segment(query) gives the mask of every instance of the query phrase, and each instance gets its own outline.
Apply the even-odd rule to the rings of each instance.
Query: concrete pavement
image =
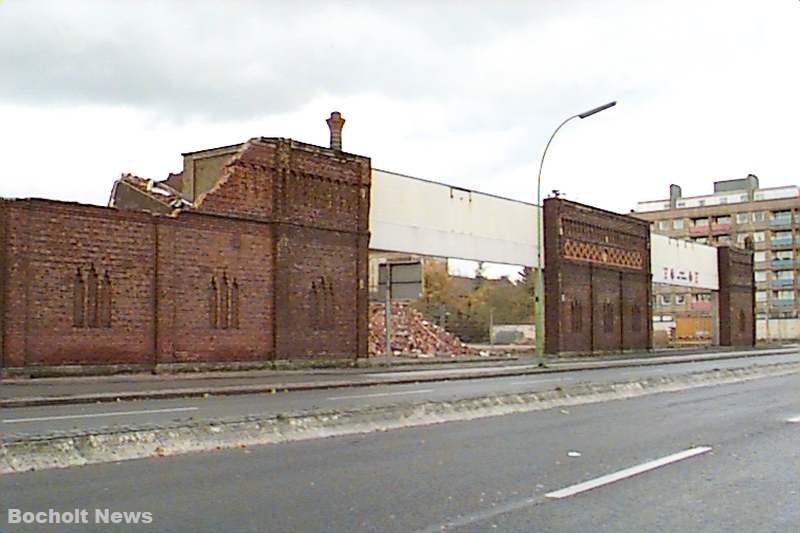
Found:
[[[795,419],[800,413],[796,375],[567,408],[345,437],[92,466],[0,476],[3,511],[10,508],[30,510],[106,509],[152,513],[151,525],[103,526],[107,531],[368,531],[393,532],[454,530],[468,532],[502,531],[617,532],[662,531],[795,531],[800,521],[796,467],[800,460]],[[559,499],[546,495],[700,447],[711,448],[700,454]],[[4,525],[3,531],[42,531],[40,526]],[[90,531],[99,526],[51,528],[55,531]]]
[[[800,355],[793,353],[775,355],[761,355],[745,358],[730,358],[657,365],[570,369],[566,367],[542,374],[523,365],[520,374],[496,376],[497,367],[490,366],[466,369],[450,368],[405,370],[394,372],[373,372],[355,375],[365,380],[386,380],[371,385],[352,380],[346,388],[315,387],[301,390],[276,388],[275,392],[227,395],[211,395],[207,397],[149,398],[127,402],[38,405],[3,409],[0,419],[0,434],[35,436],[55,431],[100,431],[115,427],[136,427],[248,416],[272,416],[280,414],[366,407],[380,407],[403,402],[452,402],[460,399],[572,387],[584,384],[602,385],[618,382],[629,382],[655,377],[666,378],[717,369],[742,369],[750,366],[800,362]],[[451,379],[454,373],[468,371],[471,379]]]
[[[548,363],[548,368],[539,368],[533,358],[525,357],[504,361],[417,365],[403,365],[398,367],[312,370],[283,372],[261,371],[226,373],[152,375],[144,374],[81,378],[8,379],[3,381],[0,387],[0,407],[6,408],[27,406],[111,402],[123,400],[164,399],[202,397],[209,395],[227,395],[269,393],[275,391],[294,391],[394,384],[433,382],[447,380],[468,380],[488,377],[519,376],[598,369],[673,364],[700,361],[711,361],[797,353],[796,345],[748,350],[728,350],[706,351],[673,355],[631,354],[621,357],[563,360],[555,360]]]

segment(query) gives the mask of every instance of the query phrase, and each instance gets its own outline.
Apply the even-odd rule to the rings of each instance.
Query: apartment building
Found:
[[[684,198],[680,186],[671,185],[668,199],[638,202],[632,215],[651,222],[653,232],[673,237],[713,245],[726,243],[742,247],[752,246],[754,253],[754,274],[756,285],[756,312],[758,318],[797,318],[800,307],[797,295],[800,285],[798,278],[800,260],[800,187],[793,185],[760,189],[758,178],[751,174],[747,178],[714,182],[714,194]],[[707,317],[711,309],[711,294],[677,287],[657,286],[654,292],[654,321],[674,321],[676,317]]]

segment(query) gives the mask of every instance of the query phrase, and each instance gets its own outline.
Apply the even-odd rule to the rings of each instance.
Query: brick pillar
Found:
[[[719,332],[720,346],[755,346],[755,294],[753,276],[753,255],[751,251],[738,249],[727,246],[719,246],[718,251],[719,301]]]

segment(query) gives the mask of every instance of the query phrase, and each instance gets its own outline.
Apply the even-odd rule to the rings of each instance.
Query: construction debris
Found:
[[[391,311],[392,319],[392,332],[391,349],[393,355],[423,357],[437,355],[448,355],[452,356],[465,355],[477,356],[478,351],[466,345],[459,339],[439,326],[425,319],[423,315],[417,310],[404,303],[392,303]],[[381,303],[371,303],[369,321],[369,355],[385,355],[385,305]]]

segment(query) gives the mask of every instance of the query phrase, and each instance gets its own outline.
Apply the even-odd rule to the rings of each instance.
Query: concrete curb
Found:
[[[356,387],[480,379],[502,377],[509,377],[615,368],[639,367],[721,360],[726,360],[793,353],[797,349],[776,349],[762,354],[744,353],[738,354],[734,352],[716,356],[701,354],[697,356],[679,356],[675,359],[631,360],[580,362],[568,366],[539,368],[534,366],[512,366],[492,372],[471,372],[474,368],[463,368],[463,373],[435,376],[419,376],[389,377],[359,381],[345,378],[334,381],[301,382],[295,383],[274,383],[219,386],[193,387],[117,392],[104,392],[55,396],[18,397],[14,398],[0,399],[0,408],[11,408],[140,400],[189,398],[210,395],[222,396],[266,393],[274,391],[299,391]],[[381,373],[391,373],[392,371],[375,369]],[[454,372],[461,369],[442,369]],[[397,372],[408,372],[404,368]]]
[[[0,470],[2,474],[213,450],[364,433],[438,423],[541,410],[556,407],[638,397],[651,394],[779,376],[800,372],[800,363],[795,362],[692,373],[678,376],[653,378],[608,384],[583,384],[546,391],[489,396],[452,401],[424,402],[337,411],[288,413],[275,416],[257,416],[160,426],[119,428],[92,432],[61,432],[33,438],[8,436],[0,447]]]

